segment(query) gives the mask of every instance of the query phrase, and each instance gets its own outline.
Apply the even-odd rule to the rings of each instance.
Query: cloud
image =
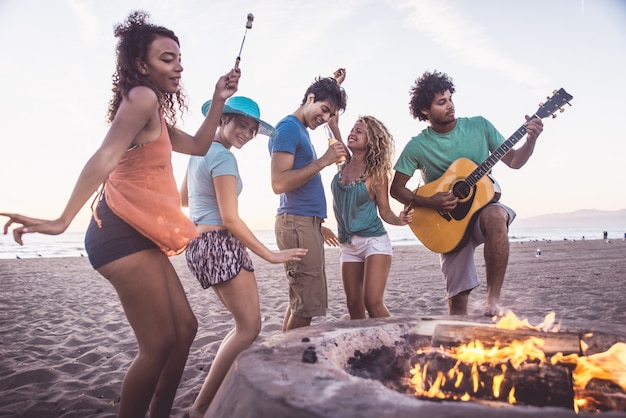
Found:
[[[430,40],[442,48],[455,58],[472,67],[478,69],[496,72],[513,81],[524,84],[534,88],[545,85],[549,81],[532,67],[520,62],[514,57],[500,51],[493,39],[484,26],[463,12],[461,6],[452,0],[422,0],[419,2],[407,1],[397,4],[398,9],[406,10],[405,24],[411,29],[421,32]],[[515,51],[517,55],[527,57],[522,51]]]

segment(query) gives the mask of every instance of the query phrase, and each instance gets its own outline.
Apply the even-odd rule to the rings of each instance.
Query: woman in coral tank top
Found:
[[[231,70],[217,81],[213,97],[213,106],[195,135],[186,134],[176,127],[176,113],[186,108],[185,97],[180,88],[182,69],[178,37],[170,30],[150,23],[146,12],[136,11],[115,27],[115,35],[118,39],[116,71],[113,76],[113,97],[110,103],[108,116],[110,127],[100,147],[88,161],[80,175],[64,211],[57,220],[42,220],[15,214],[1,213],[9,218],[3,229],[6,235],[10,224],[21,224],[13,230],[15,241],[22,244],[23,234],[35,232],[54,235],[64,232],[78,212],[103,183],[94,203],[94,215],[85,238],[85,245],[91,263],[115,288],[138,343],[138,353],[124,377],[118,415],[122,417],[144,416],[149,408],[151,417],[168,417],[197,327],[197,323],[177,274],[168,256],[183,252],[190,240],[198,235],[193,224],[181,210],[179,193],[172,171],[171,150],[192,155],[205,155],[213,140],[225,101],[237,91],[240,74],[238,69]]]

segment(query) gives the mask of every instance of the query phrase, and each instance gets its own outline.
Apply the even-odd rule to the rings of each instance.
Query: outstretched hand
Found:
[[[12,213],[0,213],[0,216],[5,216],[10,219],[4,224],[3,233],[6,235],[10,226],[13,224],[21,224],[22,226],[13,229],[13,235],[14,239],[18,244],[23,245],[22,235],[26,233],[32,233],[36,232],[51,235],[57,235],[63,233],[67,227],[61,220],[56,220],[52,221],[28,217],[23,215]]]
[[[322,226],[322,232],[325,243],[330,246],[337,247],[339,246],[339,242],[338,238],[334,232],[330,229],[326,227]]]
[[[298,261],[302,259],[307,253],[309,249],[299,248],[294,248],[292,249],[283,250],[277,251],[272,251],[272,255],[270,259],[268,259],[269,262],[277,264],[278,263],[284,263],[290,261]]]

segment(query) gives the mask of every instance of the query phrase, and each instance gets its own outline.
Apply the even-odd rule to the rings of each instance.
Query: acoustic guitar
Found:
[[[412,231],[425,246],[434,252],[443,253],[451,252],[465,244],[469,237],[469,233],[480,210],[490,203],[498,200],[500,196],[500,189],[496,181],[490,175],[490,170],[527,132],[523,124],[513,135],[489,155],[487,159],[479,165],[468,159],[464,158],[456,159],[440,178],[417,188],[414,192],[418,196],[429,197],[439,192],[451,191],[458,200],[457,206],[452,211],[446,211],[423,207],[414,207],[413,220],[409,225]],[[556,111],[563,111],[563,106],[571,101],[573,97],[561,88],[545,103],[541,105],[531,118],[544,118],[548,116],[556,117]]]

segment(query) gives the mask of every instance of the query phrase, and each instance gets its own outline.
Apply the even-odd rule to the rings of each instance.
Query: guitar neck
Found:
[[[472,187],[485,175],[489,173],[492,167],[528,132],[523,124],[517,131],[502,144],[464,180]],[[552,97],[549,97],[547,102],[541,105],[529,120],[536,118],[541,119],[551,115],[554,117],[557,110],[564,111],[561,107],[565,104],[568,104],[574,98],[561,87]]]
[[[520,140],[528,132],[523,124],[520,128],[495,150],[491,153],[489,157],[482,163],[466,178],[466,182],[471,186],[473,186],[485,175],[490,172],[494,165]],[[530,119],[536,118],[538,116],[534,115]]]

